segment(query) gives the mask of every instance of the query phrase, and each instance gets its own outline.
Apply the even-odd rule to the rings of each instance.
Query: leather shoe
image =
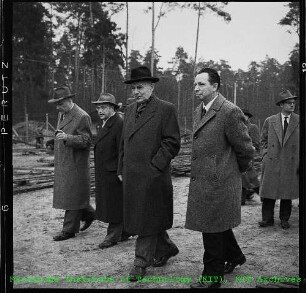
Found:
[[[231,262],[227,262],[225,265],[224,270],[224,274],[228,274],[232,272],[234,272],[232,271],[236,268],[239,264],[240,266],[246,262],[246,259],[244,255],[243,254],[235,260]]]
[[[264,221],[260,221],[259,224],[260,227],[264,227],[273,226],[274,224],[274,220],[268,220],[270,221],[262,220]]]
[[[117,244],[117,242],[104,241],[97,246],[101,249],[105,249],[113,246]]]
[[[131,282],[135,282],[140,280],[144,277],[146,273],[146,269],[142,267],[136,266],[134,266],[130,272],[129,275],[129,281]]]
[[[172,257],[178,254],[179,252],[178,248],[176,247],[172,247],[174,248],[171,248],[167,254],[157,259],[155,258],[153,261],[153,262],[152,266],[155,267],[161,267],[165,265],[170,257]]]
[[[288,221],[283,220],[282,222],[281,220],[281,227],[284,229],[288,229],[290,227],[290,223],[289,225]]]
[[[221,283],[219,282],[208,283],[206,282],[198,282],[200,281],[197,282],[190,285],[190,288],[195,289],[210,289],[219,288],[221,287]]]
[[[87,221],[86,220],[84,224],[80,229],[80,231],[84,231],[89,228],[94,220],[95,219],[91,219]]]
[[[61,233],[53,237],[53,240],[56,241],[60,241],[67,240],[67,239],[75,237],[75,233],[71,233],[65,232],[62,231]]]

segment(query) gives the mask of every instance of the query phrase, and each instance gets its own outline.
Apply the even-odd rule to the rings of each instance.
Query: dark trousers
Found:
[[[240,255],[241,257],[242,252],[239,246],[233,233],[232,229],[223,232],[213,233],[202,233],[204,248],[204,254],[203,259],[204,269],[202,275],[205,276],[217,276],[223,278],[224,276],[224,270],[225,262],[232,262],[236,260]]]
[[[90,204],[87,208],[79,210],[67,210],[65,211],[63,227],[62,231],[64,232],[71,233],[78,233],[80,228],[80,221],[87,221],[95,218],[95,210]]]
[[[111,242],[119,242],[121,239],[122,234],[123,230],[123,222],[121,223],[109,223],[107,230],[107,234],[105,237],[104,241]]]
[[[265,221],[274,221],[274,209],[276,200],[275,199],[263,198],[262,209],[262,219]],[[280,201],[280,206],[279,217],[281,221],[288,221],[290,217],[292,208],[292,200],[283,199],[281,200]]]
[[[171,248],[176,248],[176,246],[172,240],[170,239],[168,234],[165,230],[157,234],[147,236],[143,236],[139,235],[136,241],[135,256],[134,265],[139,266],[145,268],[151,265],[155,257],[159,258],[167,254]]]

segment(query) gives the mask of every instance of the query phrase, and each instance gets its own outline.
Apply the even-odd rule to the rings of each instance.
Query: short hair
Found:
[[[217,91],[220,87],[220,77],[218,73],[215,69],[209,68],[202,68],[197,74],[197,75],[203,73],[207,73],[209,77],[209,79],[208,79],[211,84],[216,83],[218,84]]]

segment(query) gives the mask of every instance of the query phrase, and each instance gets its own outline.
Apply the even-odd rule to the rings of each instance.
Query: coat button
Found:
[[[196,160],[196,157],[194,156],[193,155],[192,160]]]
[[[193,181],[195,181],[195,178],[193,177],[190,179]]]
[[[195,134],[194,139],[197,139],[199,137],[196,135]]]

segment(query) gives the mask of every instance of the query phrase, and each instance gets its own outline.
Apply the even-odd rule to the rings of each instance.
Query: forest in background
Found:
[[[152,66],[151,46],[143,56],[138,50],[132,50],[126,57],[127,35],[118,29],[117,24],[111,20],[111,16],[125,8],[125,2],[13,2],[13,32],[12,36],[13,58],[13,125],[24,120],[27,113],[30,120],[43,121],[47,112],[52,125],[56,124],[57,112],[48,102],[50,89],[55,85],[68,84],[77,95],[74,101],[89,113],[94,113],[95,108],[91,102],[97,99],[102,91],[114,94],[117,101],[126,105],[130,96],[129,90],[123,82],[128,74],[129,69],[141,65]],[[287,62],[280,64],[274,57],[267,56],[260,62],[251,61],[247,71],[240,70],[234,71],[227,60],[196,60],[187,54],[182,43],[176,50],[171,62],[173,68],[165,70],[159,67],[159,56],[158,48],[154,48],[154,75],[160,77],[160,82],[156,84],[156,93],[159,97],[176,105],[182,132],[190,131],[192,123],[192,113],[197,101],[193,104],[193,79],[195,68],[211,67],[221,72],[221,93],[229,100],[236,103],[240,108],[247,108],[254,116],[253,121],[261,126],[265,118],[279,111],[273,102],[283,88],[287,88],[294,94],[299,95],[299,43],[293,48]],[[279,25],[287,26],[295,33],[299,33],[299,2],[288,2],[289,12],[280,20]],[[218,16],[225,18],[231,17],[222,10],[216,10]],[[55,37],[61,31],[61,38]],[[207,7],[211,9],[216,9],[215,6]]]

